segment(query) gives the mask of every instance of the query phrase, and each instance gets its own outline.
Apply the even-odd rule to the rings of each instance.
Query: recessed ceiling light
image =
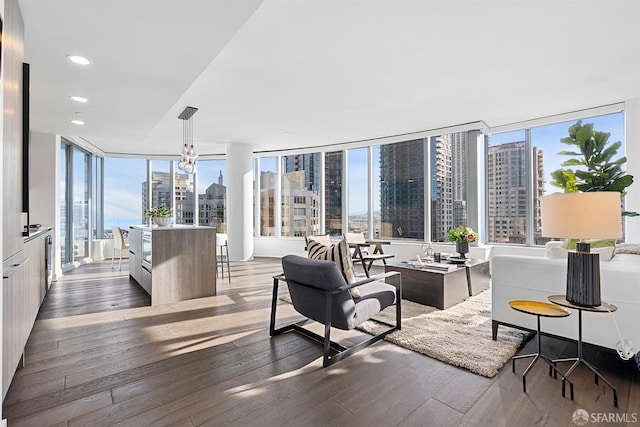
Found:
[[[73,119],[75,120],[71,120],[71,123],[75,125],[79,125],[80,126],[85,124],[85,122],[81,120]]]
[[[75,101],[84,103],[88,102],[88,99],[84,97],[80,96],[77,96],[73,95],[75,96],[70,96],[71,99]]]
[[[75,112],[74,114],[77,116],[80,116],[85,115],[81,112]]]
[[[79,65],[89,65],[90,63],[91,62],[87,59],[81,56],[69,54],[67,57],[69,60]]]

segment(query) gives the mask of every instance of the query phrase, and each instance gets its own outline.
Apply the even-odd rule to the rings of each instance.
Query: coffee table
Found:
[[[385,267],[385,272],[397,271],[402,273],[403,298],[411,301],[441,309],[448,308],[465,300],[470,296],[475,295],[489,287],[489,261],[484,259],[470,259],[463,264],[455,264],[455,269],[448,271],[430,270],[428,266],[421,268],[417,268],[406,262],[398,263],[388,263]]]

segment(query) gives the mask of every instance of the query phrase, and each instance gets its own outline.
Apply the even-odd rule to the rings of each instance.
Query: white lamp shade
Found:
[[[599,239],[610,239],[622,237],[621,208],[620,192],[577,192],[575,193],[558,193],[542,196],[540,200],[541,206],[542,236],[547,237],[570,238],[586,239],[590,238]]]

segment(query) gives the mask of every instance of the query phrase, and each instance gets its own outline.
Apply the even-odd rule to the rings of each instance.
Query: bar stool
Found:
[[[556,367],[552,360],[541,354],[541,334],[540,317],[559,318],[570,316],[571,312],[567,309],[547,302],[528,300],[513,300],[509,302],[510,307],[517,311],[528,314],[535,315],[537,319],[536,344],[536,353],[523,355],[517,355],[512,357],[512,370],[515,374],[515,360],[520,359],[534,357],[522,375],[523,381],[523,392],[526,393],[526,377],[538,360],[542,358],[549,366],[549,376],[553,370],[555,378],[558,373],[562,378],[562,396],[565,397],[565,381],[569,382],[571,399],[572,401],[574,396],[573,385]]]
[[[228,238],[227,234],[219,233],[216,236],[217,253],[216,260],[216,273],[220,267],[221,271],[221,276],[224,280],[224,265],[227,264],[227,272],[229,283],[231,283],[230,278],[229,253],[228,255]]]

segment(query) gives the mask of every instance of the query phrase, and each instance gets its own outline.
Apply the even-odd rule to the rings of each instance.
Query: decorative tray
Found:
[[[448,261],[452,263],[459,264],[463,264],[468,261],[469,261],[469,258],[466,258],[454,257],[453,256],[448,258]]]

